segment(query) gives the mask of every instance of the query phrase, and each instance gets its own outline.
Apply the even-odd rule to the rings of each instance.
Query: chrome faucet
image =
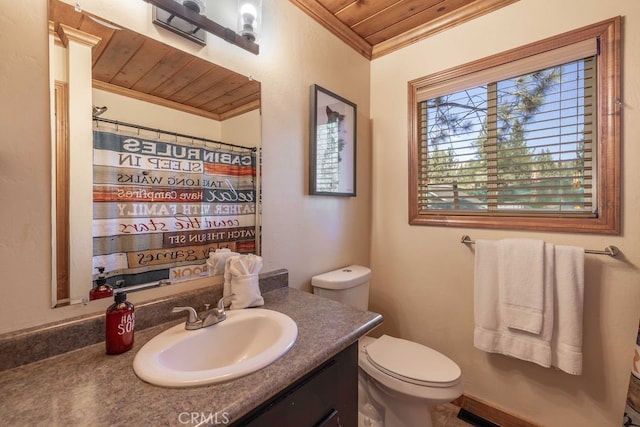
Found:
[[[195,330],[210,326],[221,322],[226,319],[226,313],[224,304],[225,299],[230,298],[236,294],[234,294],[224,297],[219,300],[216,308],[205,312],[200,317],[194,308],[186,306],[173,307],[172,313],[187,311],[188,315],[187,321],[185,323],[185,329],[190,330]]]

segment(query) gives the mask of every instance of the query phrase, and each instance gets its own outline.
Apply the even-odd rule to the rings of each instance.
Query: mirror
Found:
[[[52,213],[54,233],[52,303],[54,307],[86,301],[98,278],[98,267],[104,267],[106,282],[113,287],[125,286],[127,292],[208,276],[206,260],[211,252],[224,247],[239,253],[260,253],[258,205],[261,131],[259,82],[172,46],[177,36],[158,28],[153,37],[135,32],[62,0],[50,0],[50,64],[52,103],[52,147],[55,182],[52,190],[56,203]],[[134,7],[151,8],[144,1]],[[133,13],[128,5],[122,13]]]

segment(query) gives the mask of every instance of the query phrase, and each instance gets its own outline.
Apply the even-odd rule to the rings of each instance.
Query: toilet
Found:
[[[358,395],[359,427],[405,427],[432,426],[430,408],[433,404],[451,402],[461,395],[463,390],[461,371],[456,363],[441,353],[418,343],[394,337],[384,335],[378,338],[365,336],[360,339],[358,357],[359,370]],[[369,268],[357,265],[353,265],[315,276],[311,280],[314,294],[336,300],[359,309],[367,310],[371,272]]]

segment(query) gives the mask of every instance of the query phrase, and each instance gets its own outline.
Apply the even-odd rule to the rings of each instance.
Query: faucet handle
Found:
[[[234,293],[229,295],[221,297],[217,304],[217,307],[220,312],[224,312],[225,309],[224,304],[225,299],[231,298],[237,294]]]
[[[186,311],[188,312],[188,316],[187,323],[194,323],[198,321],[198,315],[195,309],[191,307],[185,306],[180,306],[172,308],[172,313],[183,312],[181,311]]]

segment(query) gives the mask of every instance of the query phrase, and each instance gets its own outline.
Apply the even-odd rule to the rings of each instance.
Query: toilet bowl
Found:
[[[370,409],[364,411],[359,406],[359,423],[364,426],[374,425],[376,421],[382,420],[385,427],[398,427],[431,426],[430,405],[449,402],[462,395],[463,387],[460,367],[450,359],[433,349],[413,342],[384,335],[380,338],[364,337],[359,340],[359,350],[360,390],[366,394],[358,399],[367,408],[372,407],[378,410],[372,417]]]
[[[424,345],[399,338],[384,335],[378,338],[364,336],[359,341],[358,363],[359,367],[358,400],[359,427],[404,427],[431,426],[430,405],[452,401],[461,395],[463,390],[461,371],[456,363],[444,355]],[[312,277],[312,286],[315,294],[327,297],[364,310],[368,307],[369,282],[371,271],[365,267],[354,265]]]

